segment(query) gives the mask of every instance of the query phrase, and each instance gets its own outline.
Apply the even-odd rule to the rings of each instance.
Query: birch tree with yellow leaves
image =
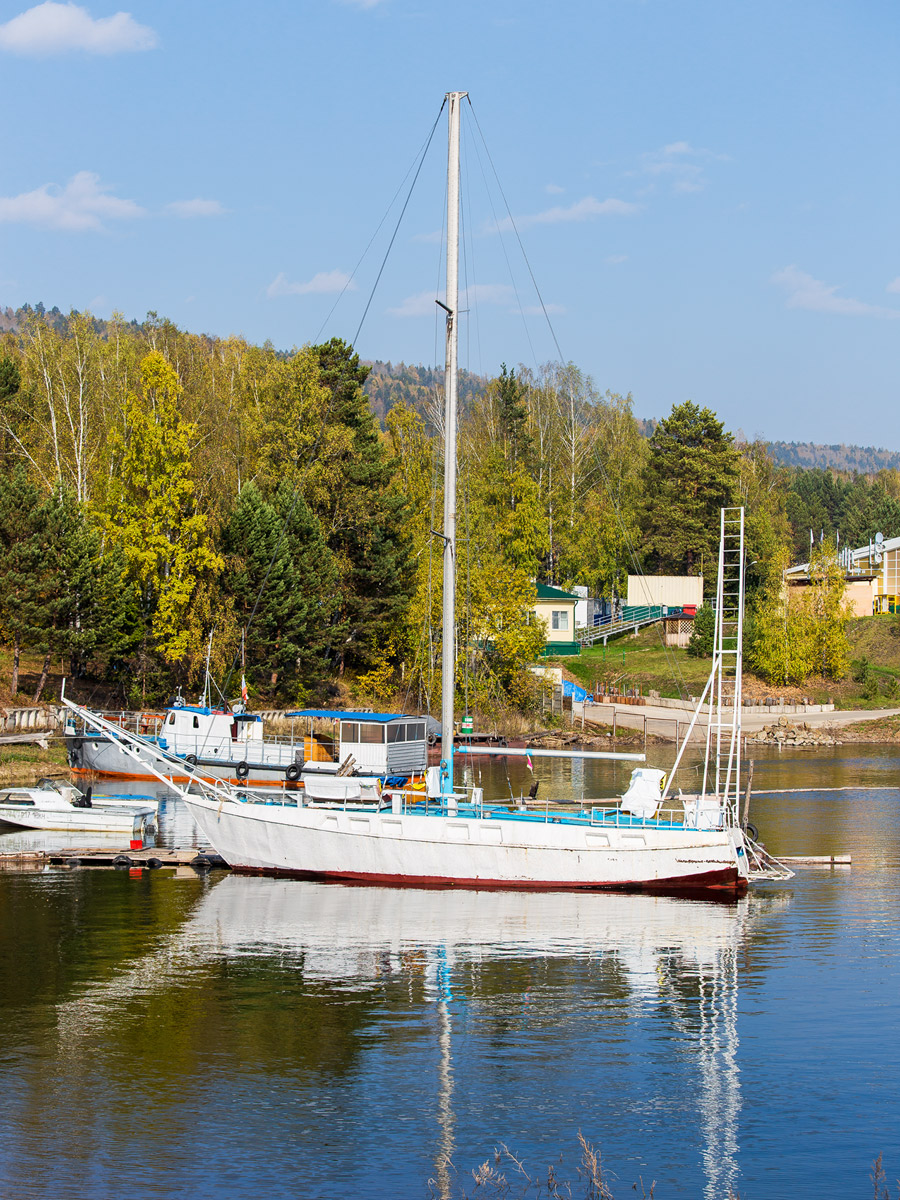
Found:
[[[196,424],[185,421],[178,410],[181,390],[176,373],[160,351],[152,351],[140,361],[140,391],[129,394],[125,405],[124,430],[111,436],[115,468],[110,478],[103,513],[107,536],[120,547],[128,575],[140,586],[144,622],[145,656],[152,648],[171,664],[185,663],[193,646],[196,654],[196,630],[191,629],[190,609],[224,565],[210,538],[208,515],[197,508],[192,448],[197,436]],[[146,691],[146,669],[143,678]]]

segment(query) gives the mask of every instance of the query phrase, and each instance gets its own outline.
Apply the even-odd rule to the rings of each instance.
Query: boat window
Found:
[[[387,740],[389,744],[399,742],[406,740],[406,733],[407,727],[402,724],[395,724],[387,726]]]
[[[355,743],[359,743],[359,724],[355,722],[342,722],[340,730],[341,741],[346,742]]]
[[[362,722],[359,727],[360,731],[359,741],[363,744],[383,744],[384,740],[384,726],[380,724],[369,722]]]
[[[407,740],[425,740],[425,727],[424,723],[416,723],[407,726]]]
[[[197,715],[193,715],[193,728],[198,729],[199,727],[199,720]]]
[[[168,724],[173,725],[176,719],[176,715],[174,712],[170,712],[168,719]]]

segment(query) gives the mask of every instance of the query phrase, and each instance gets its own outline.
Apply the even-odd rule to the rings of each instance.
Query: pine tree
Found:
[[[318,360],[320,382],[330,395],[326,421],[344,434],[345,451],[340,458],[340,485],[314,510],[325,532],[326,541],[339,566],[340,622],[347,629],[340,654],[341,669],[345,664],[367,670],[378,660],[386,632],[399,629],[412,589],[411,549],[405,526],[406,501],[393,482],[397,464],[391,457],[363,389],[369,370],[349,345],[336,338],[312,349]]]
[[[689,401],[673,407],[670,416],[660,421],[649,441],[649,455],[644,474],[646,502],[642,520],[644,547],[650,569],[665,573],[693,575],[713,566],[718,542],[720,508],[735,504],[738,493],[738,455],[731,436],[711,410]]]
[[[531,439],[527,431],[528,413],[527,397],[528,389],[516,375],[515,370],[508,370],[506,364],[502,362],[500,373],[495,382],[497,401],[504,446],[504,453],[508,466],[513,470],[531,446]]]
[[[233,599],[237,621],[246,632],[247,675],[254,689],[298,702],[320,685],[329,668],[328,651],[337,631],[331,626],[336,601],[335,566],[318,527],[303,498],[287,484],[280,489],[273,505],[266,501],[254,483],[246,484],[221,535],[221,547],[227,564],[223,581]]]
[[[0,616],[4,634],[12,643],[13,651],[11,689],[14,696],[18,693],[21,649],[31,644],[41,623],[39,578],[45,559],[42,498],[39,490],[20,465],[8,475],[0,475]]]

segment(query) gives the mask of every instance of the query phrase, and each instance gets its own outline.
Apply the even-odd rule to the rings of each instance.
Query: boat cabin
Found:
[[[228,711],[199,706],[173,705],[167,712],[159,734],[160,746],[180,755],[192,754],[201,757],[229,755],[263,741],[263,720],[258,714]],[[237,757],[246,757],[242,752]]]
[[[353,757],[355,771],[382,776],[405,776],[424,773],[427,765],[426,723],[424,718],[402,714],[365,712],[337,712],[330,710],[300,710],[285,715],[292,717],[305,717],[315,720],[331,720],[337,723],[336,748],[336,766]]]

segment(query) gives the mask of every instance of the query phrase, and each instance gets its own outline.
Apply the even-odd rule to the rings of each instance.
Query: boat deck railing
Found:
[[[197,735],[193,740],[189,734],[180,733],[177,738],[177,748],[165,744],[168,740],[165,732],[163,715],[114,710],[98,712],[100,716],[124,735],[136,735],[144,739],[157,741],[161,747],[182,758],[191,753],[199,760],[211,763],[229,763],[240,757],[254,761],[264,759],[265,765],[288,766],[296,760],[297,751],[305,752],[305,740],[303,736],[295,737],[266,736],[264,741],[229,741],[224,751],[209,746],[209,735]],[[85,721],[73,722],[77,734],[103,740],[116,735],[90,728]]]
[[[303,806],[342,811],[439,817],[455,819],[574,825],[585,827],[610,827],[630,829],[696,830],[696,821],[686,817],[683,807],[659,809],[650,817],[636,816],[605,800],[579,802],[569,807],[548,803],[537,805],[523,800],[500,804],[494,801],[475,801],[464,793],[449,797],[429,798],[418,790],[393,788],[384,792],[379,801],[366,801],[354,797],[307,801],[302,792],[283,792],[269,796],[245,788],[235,798],[251,803],[296,807]],[[722,829],[724,825],[703,824],[702,829]]]

